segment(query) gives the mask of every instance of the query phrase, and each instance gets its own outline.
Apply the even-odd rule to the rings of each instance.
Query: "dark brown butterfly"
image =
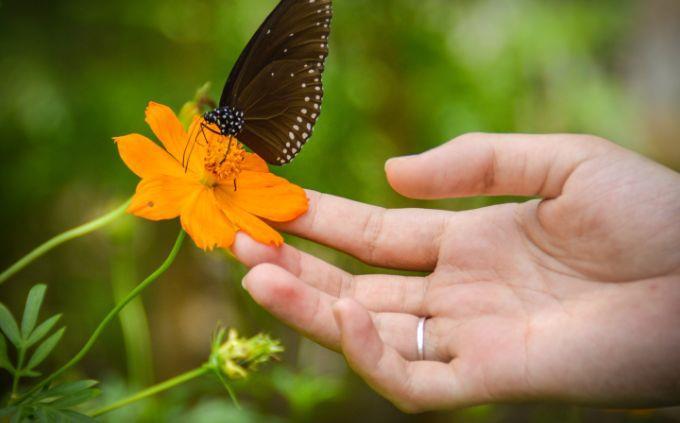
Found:
[[[275,165],[286,165],[297,155],[309,138],[320,113],[323,95],[322,78],[325,60],[328,54],[328,39],[332,14],[331,0],[282,0],[265,20],[247,45],[230,73],[217,108],[204,114],[204,120],[219,129],[220,134],[227,136],[237,136],[239,140],[268,162]],[[206,126],[202,128],[216,131]]]

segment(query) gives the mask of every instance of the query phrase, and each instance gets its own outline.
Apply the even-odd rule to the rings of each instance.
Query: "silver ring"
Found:
[[[425,360],[424,347],[424,329],[425,323],[427,319],[426,317],[421,317],[418,322],[417,329],[417,346],[418,360]]]

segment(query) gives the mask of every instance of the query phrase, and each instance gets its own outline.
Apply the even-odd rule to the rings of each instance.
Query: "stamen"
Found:
[[[220,137],[209,137],[208,139],[204,164],[205,169],[216,182],[235,181],[241,170],[242,164],[246,157],[246,153],[243,147],[235,137],[218,136]]]

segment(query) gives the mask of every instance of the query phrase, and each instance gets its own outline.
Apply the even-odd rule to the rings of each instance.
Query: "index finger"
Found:
[[[307,190],[310,206],[306,214],[291,222],[276,224],[279,229],[348,253],[368,264],[384,267],[412,270],[431,271],[436,266],[439,250],[439,240],[444,232],[451,212],[420,209],[387,209],[313,191]]]

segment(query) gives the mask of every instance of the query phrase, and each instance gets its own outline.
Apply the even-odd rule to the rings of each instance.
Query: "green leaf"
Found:
[[[8,355],[7,350],[7,346],[6,341],[4,336],[0,334],[0,368],[4,368],[13,374],[15,371],[14,367],[11,362]]]
[[[25,420],[23,418],[26,413],[26,409],[23,407],[18,407],[17,412],[13,414],[12,419],[11,417],[10,423],[20,423]]]
[[[22,319],[21,333],[24,339],[27,339],[35,326],[44,297],[47,286],[43,284],[38,284],[31,289],[28,295]]]
[[[37,394],[31,399],[34,401],[44,398],[57,398],[70,395],[90,388],[98,384],[98,381],[94,380],[77,380],[79,381],[64,382]]]
[[[33,331],[25,342],[25,348],[28,348],[44,337],[53,327],[61,317],[61,314],[56,314],[58,315],[53,316],[46,320],[42,323]]]
[[[91,388],[71,394],[53,402],[49,405],[56,408],[68,408],[85,402],[100,395],[100,389]]]
[[[71,422],[80,423],[95,423],[98,421],[84,414],[82,414],[72,410],[63,410],[62,412],[67,418],[66,422],[73,423]]]
[[[59,410],[50,407],[40,406],[35,407],[35,417],[38,422],[56,423],[69,422],[68,416],[64,415],[64,413]]]
[[[57,344],[63,335],[65,328],[62,328],[45,340],[36,350],[29,361],[26,367],[27,370],[31,370],[37,366],[47,357]]]
[[[0,409],[0,417],[4,417],[8,416],[18,410],[16,406],[9,406]]]
[[[11,313],[4,305],[0,303],[0,328],[5,334],[10,341],[18,348],[21,346],[22,340],[17,324],[14,318]]]
[[[42,373],[37,371],[29,370],[22,370],[21,375],[23,377],[37,377],[41,375]]]

